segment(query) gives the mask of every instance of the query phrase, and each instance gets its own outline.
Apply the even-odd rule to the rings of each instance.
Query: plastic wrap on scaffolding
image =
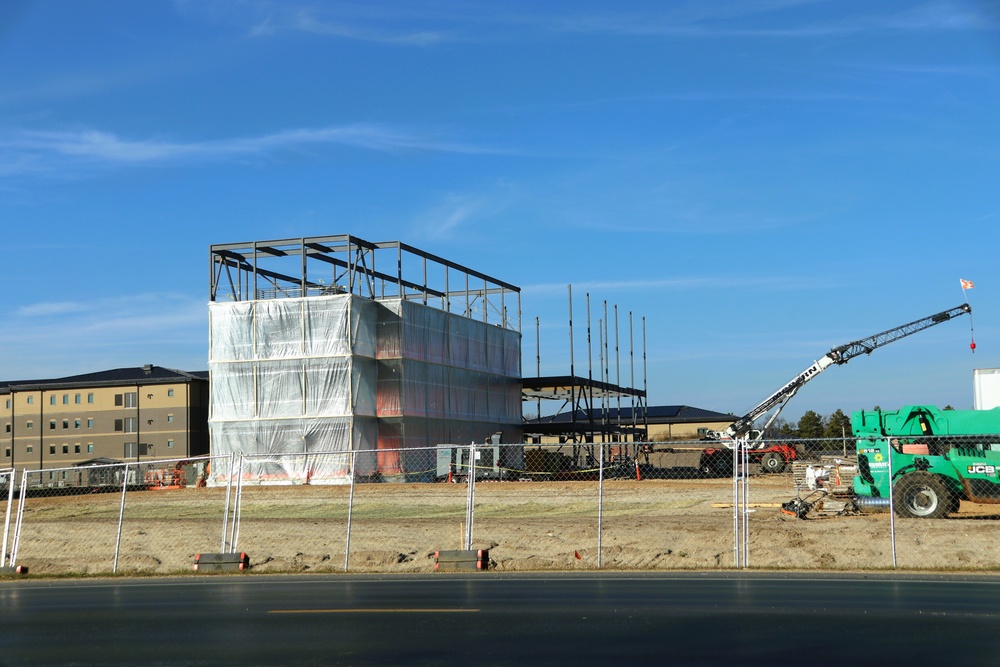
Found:
[[[261,420],[242,422],[212,423],[213,454],[217,456],[231,453],[254,455],[244,460],[243,475],[245,480],[268,484],[332,484],[347,483],[350,478],[350,452],[353,444],[355,450],[375,450],[377,432],[374,419],[344,417],[319,419]],[[373,467],[372,456],[358,455],[358,475],[370,475]],[[218,465],[212,476],[212,484],[225,483],[228,469]]]

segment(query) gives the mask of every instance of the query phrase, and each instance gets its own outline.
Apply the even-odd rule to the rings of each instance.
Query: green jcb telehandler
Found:
[[[858,473],[853,482],[856,505],[863,511],[888,511],[890,507],[901,517],[942,518],[959,510],[960,500],[1000,504],[1000,408],[989,410],[941,410],[933,406],[908,406],[895,411],[874,410],[857,412],[852,415],[852,427],[856,440]]]

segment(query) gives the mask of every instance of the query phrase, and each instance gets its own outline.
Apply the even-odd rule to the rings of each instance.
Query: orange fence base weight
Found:
[[[250,565],[249,557],[245,552],[237,553],[198,553],[195,558],[193,570],[200,573],[231,571],[245,571],[249,569]]]
[[[435,552],[435,571],[484,571],[489,569],[490,560],[488,548],[479,550],[440,550]]]

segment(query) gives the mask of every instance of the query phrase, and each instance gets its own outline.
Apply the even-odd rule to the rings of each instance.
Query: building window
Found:
[[[52,430],[56,429],[56,421],[54,420],[50,420],[50,430]]]
[[[133,442],[124,444],[124,458],[134,458],[138,456],[147,455],[148,451],[148,443],[136,443]]]
[[[123,404],[123,395],[121,394],[116,394],[115,397],[114,402],[115,406],[122,406]]]
[[[26,400],[27,404],[33,404],[33,399],[34,397],[29,395],[29,396],[26,397]]]
[[[136,433],[137,420],[133,417],[128,417],[123,420],[123,428],[124,432],[129,433]]]
[[[26,424],[26,429],[33,429],[33,422],[31,421],[27,421]]]
[[[167,443],[167,447],[169,448],[173,448],[174,446],[174,440],[168,440]]]
[[[76,429],[80,429],[81,427],[81,421],[80,419],[76,419],[74,422],[74,428]]]
[[[94,445],[92,444],[88,444],[87,447],[87,453],[93,453],[94,451]]]
[[[174,422],[174,415],[170,414],[167,417],[167,422],[171,423]]]
[[[62,425],[63,429],[68,429],[69,427],[69,420],[63,420]]]
[[[26,453],[31,454],[29,453],[33,453],[33,445],[27,445],[26,448]]]
[[[69,453],[69,449],[68,445],[64,444],[63,446],[62,444],[62,453],[65,455]]]
[[[93,404],[94,402],[94,394],[92,393],[88,393],[87,400],[88,404]]]
[[[137,392],[129,392],[124,395],[124,407],[129,408],[136,408],[138,403],[138,396]]]
[[[81,452],[81,448],[80,444],[75,444],[74,447],[74,453],[76,454],[80,454]]]
[[[93,429],[94,427],[94,419],[92,418],[88,418],[87,421],[87,428],[89,429]]]
[[[63,399],[62,401],[64,405],[68,405],[69,403],[69,396],[68,394],[64,394],[62,398]]]
[[[119,432],[123,431],[123,420],[121,419],[115,419],[114,422],[114,431]]]
[[[11,458],[11,450],[10,448],[6,448],[5,451],[5,455],[7,459]]]
[[[167,390],[167,396],[169,397],[173,397],[174,395],[174,388],[173,390],[172,388]]]
[[[11,431],[11,423],[10,425],[9,423],[5,425],[5,431],[8,433],[12,432]]]
[[[76,404],[80,404],[81,402],[81,394],[75,394],[74,399],[74,403]]]
[[[50,405],[54,405],[53,406],[57,404],[57,399],[56,395],[51,395],[50,398]]]
[[[50,445],[49,447],[49,451],[50,455],[54,455],[56,453],[56,449],[55,445]]]
[[[6,402],[6,407],[8,410],[11,406],[11,402],[10,399],[7,399]]]

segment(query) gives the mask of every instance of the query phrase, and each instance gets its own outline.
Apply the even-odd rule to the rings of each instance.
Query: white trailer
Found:
[[[1000,407],[1000,368],[992,368],[990,369],[974,369],[974,409],[979,410],[985,410]]]

